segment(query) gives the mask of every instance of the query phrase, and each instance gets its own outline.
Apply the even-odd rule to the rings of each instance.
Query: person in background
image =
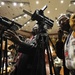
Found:
[[[23,53],[25,50],[29,48],[26,48],[25,50],[24,49],[21,49],[21,48],[17,49],[17,51],[20,50],[20,52],[19,51],[14,61],[15,62],[13,70],[9,73],[9,75],[22,75],[25,74],[25,75],[30,75],[30,70],[31,70],[32,66],[31,64],[33,60],[32,59],[34,55],[34,53],[35,51],[32,50],[32,52],[28,54],[28,53]],[[33,46],[34,44],[36,44],[35,38],[36,39],[37,29],[38,29],[38,26],[37,25],[34,25],[33,29],[32,29],[32,34],[30,38],[27,38],[25,40],[23,40],[26,44],[31,44]],[[23,51],[22,53],[21,50]],[[20,46],[18,45],[20,47]],[[33,40],[33,41],[32,40]],[[23,50],[24,50],[24,51]]]
[[[60,26],[59,31],[61,31],[60,35],[58,35],[62,38],[65,34],[66,36],[65,38],[63,42],[63,39],[61,39],[63,44],[63,48],[61,45],[62,44],[58,44],[56,48],[57,48],[57,55],[60,59],[62,56],[63,62],[63,66],[64,70],[63,68],[64,72],[64,75],[69,75],[69,70],[70,69],[66,68],[65,61],[64,51],[64,47],[66,39],[66,38],[70,32],[71,30],[69,23],[70,15],[71,14],[65,14],[64,16],[64,14],[58,18],[59,26]],[[62,35],[62,33],[63,33],[63,34]],[[58,49],[59,48],[61,49]],[[61,50],[62,50],[62,51],[61,52]]]
[[[63,62],[56,54],[55,52],[53,55],[54,67],[57,75],[60,75],[61,67],[62,69]]]
[[[55,45],[56,49],[56,52],[57,56],[61,59],[63,59],[63,56],[64,44],[62,40],[63,33],[60,29],[58,32],[58,40],[57,40]]]
[[[64,48],[65,62],[66,67],[70,70],[70,74],[73,75],[75,75],[75,13],[71,15],[69,22],[70,26],[72,30],[69,34],[66,40]]]

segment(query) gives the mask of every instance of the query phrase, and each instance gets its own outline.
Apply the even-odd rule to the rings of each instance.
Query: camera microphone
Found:
[[[46,5],[40,10],[44,11],[48,6]]]

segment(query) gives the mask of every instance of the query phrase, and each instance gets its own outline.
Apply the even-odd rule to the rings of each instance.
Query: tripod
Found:
[[[37,38],[36,39],[37,39],[37,47],[38,48],[37,51],[36,51],[37,57],[35,57],[35,60],[36,62],[34,63],[36,65],[35,63],[37,63],[37,65],[35,69],[36,69],[36,72],[35,75],[46,75],[47,73],[46,73],[46,63],[45,63],[45,50],[46,50],[48,57],[48,62],[49,62],[49,71],[50,71],[50,75],[53,75],[53,70],[52,70],[52,66],[54,70],[54,73],[56,75],[56,73],[54,68],[53,59],[52,59],[52,54],[51,54],[50,44],[49,44],[49,40],[52,43],[51,39],[50,39],[50,37],[49,37],[48,33],[46,32],[46,29],[44,29],[43,25],[39,25],[39,29],[38,30],[39,32],[37,33]],[[33,73],[31,75],[34,75]],[[37,59],[36,59],[37,58]],[[34,71],[34,70],[33,70]]]
[[[27,13],[29,13],[27,14],[31,16],[31,20],[34,21],[36,20],[38,25],[37,41],[37,49],[35,54],[35,58],[34,61],[35,59],[34,63],[33,67],[34,66],[32,70],[31,75],[46,75],[46,71],[45,58],[45,49],[47,52],[49,64],[49,69],[50,67],[49,71],[50,69],[50,75],[53,75],[52,70],[52,65],[54,69],[53,59],[52,58],[50,47],[49,42],[50,40],[51,42],[51,40],[48,35],[46,31],[48,29],[43,28],[46,26],[48,28],[54,27],[53,26],[54,21],[51,19],[50,19],[44,15],[44,11],[47,7],[47,5],[46,5],[40,10],[34,10],[36,11],[32,14],[27,11],[25,12]],[[54,70],[55,74],[56,75],[55,68]]]
[[[0,57],[0,73],[1,71],[0,75],[3,75],[4,67],[4,62],[5,64],[6,65],[5,68],[5,75],[7,75],[7,45],[7,39],[4,39],[3,37],[4,29],[1,33],[1,41],[0,54],[1,54]],[[3,41],[5,41],[5,43],[4,50],[3,50],[2,46],[3,48]],[[6,61],[5,63],[4,60],[5,61]],[[2,52],[3,51],[5,52]],[[3,60],[2,59],[3,57]]]
[[[7,62],[8,58],[7,57],[7,47],[8,43],[7,38],[4,37],[4,31],[8,31],[6,30],[9,29],[15,31],[19,29],[17,28],[23,27],[21,25],[17,23],[12,21],[5,17],[1,17],[0,15],[0,22],[1,28],[2,26],[0,33],[1,31],[0,37],[1,41],[0,39],[0,71],[2,75],[3,75],[3,72],[4,64],[6,65],[5,68],[5,74],[7,75],[7,65],[8,67]],[[4,52],[2,52],[3,50],[2,46],[3,48],[4,46]],[[3,40],[5,45],[5,47],[3,44]],[[2,57],[2,56],[3,56],[4,57]],[[3,58],[3,61],[2,59]],[[5,61],[6,62],[4,62],[4,61]]]

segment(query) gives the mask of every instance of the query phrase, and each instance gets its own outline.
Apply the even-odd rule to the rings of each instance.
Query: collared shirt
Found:
[[[65,60],[66,67],[69,69],[75,69],[75,38],[73,36],[73,31],[70,36],[69,38],[68,36],[64,47]],[[68,40],[68,44],[67,42]]]

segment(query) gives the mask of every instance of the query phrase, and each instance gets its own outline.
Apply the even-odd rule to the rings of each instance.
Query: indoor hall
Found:
[[[75,64],[73,68],[69,67],[67,68],[66,64],[66,60],[67,60],[69,56],[66,59],[65,55],[66,57],[68,53],[64,50],[66,39],[72,30],[70,28],[69,23],[71,15],[74,15],[75,11],[75,0],[0,0],[0,75],[38,75],[73,75],[69,73],[75,70]],[[73,17],[72,18],[75,25],[75,16]],[[60,40],[61,42],[61,43],[59,42]],[[75,57],[75,55],[74,56],[71,57]],[[68,68],[69,68],[71,69],[69,70]],[[71,63],[70,61],[69,64]],[[73,52],[75,53],[75,51]],[[73,44],[74,46],[74,43]]]

